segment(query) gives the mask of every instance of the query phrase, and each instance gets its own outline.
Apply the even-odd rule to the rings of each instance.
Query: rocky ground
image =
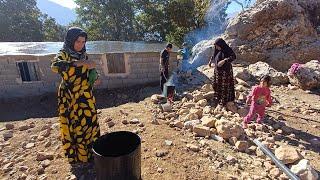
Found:
[[[172,107],[163,110],[159,104],[160,97],[155,95],[158,91],[158,87],[136,87],[131,90],[103,91],[96,92],[99,111],[99,118],[102,134],[114,131],[126,130],[138,133],[142,139],[142,179],[275,179],[288,179],[252,142],[256,137],[267,146],[290,168],[303,177],[309,176],[315,178],[320,169],[320,142],[320,99],[319,92],[302,90],[290,85],[272,86],[273,106],[268,109],[265,124],[261,125],[252,123],[247,130],[240,127],[241,117],[245,112],[247,107],[243,103],[249,88],[248,83],[255,82],[237,80],[237,97],[236,106],[229,105],[229,110],[219,107],[212,99],[212,86],[208,84],[210,77],[210,69],[203,68],[198,72],[190,72],[179,77],[179,96]],[[0,175],[1,179],[94,179],[95,173],[92,165],[81,165],[71,166],[63,156],[59,136],[59,127],[58,120],[55,116],[56,103],[55,95],[49,94],[37,98],[6,100],[0,106],[2,118],[0,126],[0,164],[2,168]],[[243,68],[240,74],[235,73],[238,77],[246,77]],[[218,140],[213,140],[212,135],[225,138]],[[130,94],[134,94],[133,98]]]
[[[178,97],[172,106],[161,107],[161,97],[157,96],[159,88],[154,86],[136,87],[129,90],[99,91],[95,92],[99,113],[99,118],[102,134],[114,131],[126,130],[138,133],[142,139],[142,178],[147,180],[152,179],[191,179],[289,179],[253,144],[252,139],[258,139],[274,153],[283,162],[302,179],[317,180],[320,169],[320,92],[305,89],[319,89],[319,61],[313,61],[301,66],[300,70],[289,76],[276,70],[286,71],[295,62],[305,63],[319,57],[319,23],[317,10],[320,5],[319,0],[259,0],[255,6],[239,14],[227,27],[226,33],[222,35],[236,52],[239,60],[252,63],[263,61],[269,64],[260,62],[247,67],[235,66],[234,73],[236,80],[237,100],[235,104],[229,104],[227,109],[218,106],[212,98],[213,92],[210,80],[213,71],[205,66],[177,77]],[[95,173],[92,164],[71,166],[63,156],[59,136],[59,126],[56,114],[56,97],[54,93],[40,96],[21,99],[1,100],[0,107],[0,179],[78,179],[83,180],[94,179]],[[271,89],[274,103],[268,111],[263,125],[252,123],[247,130],[241,127],[241,120],[249,108],[244,105],[246,95],[259,76],[270,74],[275,84]],[[210,48],[215,40],[200,42],[194,49],[195,65],[205,64],[212,53]]]

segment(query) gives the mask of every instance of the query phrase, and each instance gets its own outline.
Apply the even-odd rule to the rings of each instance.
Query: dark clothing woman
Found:
[[[160,73],[160,83],[161,93],[163,90],[164,84],[166,83],[169,77],[169,60],[170,54],[167,49],[165,49],[161,52],[160,63],[161,68]]]
[[[220,104],[225,105],[229,102],[233,102],[235,99],[234,81],[232,64],[231,64],[236,58],[236,56],[232,49],[230,48],[222,38],[219,38],[215,41],[214,46],[215,44],[213,56],[211,58],[209,64],[214,63],[215,67],[214,70],[213,87],[215,92],[215,96],[218,100]]]
[[[68,30],[63,47],[51,63],[51,67],[52,71],[61,75],[62,81],[59,87],[58,96],[58,106],[61,136],[64,152],[70,163],[79,162],[87,162],[92,159],[92,144],[100,135],[99,125],[97,119],[96,103],[95,98],[92,93],[92,86],[89,82],[89,75],[91,71],[96,71],[93,69],[88,69],[88,66],[77,66],[74,62],[81,61],[88,61],[85,45],[80,52],[75,51],[74,48],[75,41],[80,37],[85,37],[87,40],[87,35],[81,28],[72,28]]]

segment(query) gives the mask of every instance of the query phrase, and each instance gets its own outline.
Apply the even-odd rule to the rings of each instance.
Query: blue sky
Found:
[[[227,10],[228,15],[229,14],[233,14],[241,11],[242,10],[241,6],[233,1],[229,6]],[[252,0],[251,4],[255,3],[256,0]],[[241,0],[240,1],[241,3]]]
[[[72,9],[76,7],[76,3],[72,0],[48,0],[54,2],[68,8]]]

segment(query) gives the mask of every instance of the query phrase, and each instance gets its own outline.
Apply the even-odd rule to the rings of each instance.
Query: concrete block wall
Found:
[[[106,58],[106,54],[101,55],[100,59],[89,55],[89,59],[94,60],[99,64],[98,69],[102,83],[98,88],[110,89],[119,88],[123,88],[138,85],[148,84],[151,83],[158,82],[160,78],[159,67],[159,60],[160,56],[159,52],[143,52],[133,53],[129,52],[124,54],[125,61],[126,67],[126,73],[114,74],[109,74],[106,69],[107,67],[106,63],[107,59]],[[177,67],[177,62],[176,53],[172,53],[170,59],[171,63],[170,65],[170,69],[173,70]]]
[[[0,55],[0,98],[7,98],[40,95],[49,92],[56,92],[61,79],[59,75],[52,72],[50,68],[50,64],[55,55],[53,54],[46,55]],[[126,73],[116,74],[109,74],[107,68],[107,61],[106,54],[89,54],[89,59],[94,61],[98,64],[97,69],[103,84],[95,88],[102,89],[106,89],[123,88],[132,86],[158,82],[160,77],[159,68],[159,59],[160,55],[159,52],[136,52],[138,53],[129,52],[124,54],[126,69]],[[20,61],[30,61],[38,63],[39,69],[40,81],[22,82],[19,71],[15,63]],[[176,53],[172,53],[170,57],[170,70],[175,70],[177,62]]]
[[[18,97],[32,95],[37,95],[42,94],[48,92],[53,92],[56,88],[56,83],[54,83],[60,79],[50,70],[50,62],[54,55],[35,56],[33,55],[5,55],[0,57],[0,98],[5,98]],[[39,76],[40,81],[22,82],[21,78],[16,62],[20,61],[24,61],[37,62],[39,67],[39,71],[40,78]]]
[[[151,52],[147,53],[128,53],[128,58],[129,64],[131,69],[130,74],[132,77],[133,82],[137,82],[134,84],[140,84],[158,82],[160,78],[159,65],[160,56],[159,53]],[[176,54],[172,52],[170,60],[170,65],[169,69],[172,70],[176,68],[177,61]]]

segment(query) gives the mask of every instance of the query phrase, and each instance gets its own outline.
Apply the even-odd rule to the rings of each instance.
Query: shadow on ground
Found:
[[[57,116],[57,97],[56,93],[49,93],[43,95],[37,96],[20,98],[8,99],[4,99],[0,100],[0,122],[12,121],[16,121],[21,120],[32,118],[51,118]],[[139,102],[152,95],[160,92],[160,90],[157,83],[155,84],[150,84],[142,86],[137,86],[124,89],[106,90],[107,89],[96,90],[94,93],[97,103],[97,108],[100,109],[113,107],[118,106],[122,104],[133,102]]]
[[[37,96],[18,98],[4,99],[0,99],[0,122],[15,121],[27,119],[32,118],[48,118],[57,117],[57,97],[56,93],[48,93],[46,94]],[[96,98],[97,102],[97,108],[101,109],[113,107],[132,102],[138,102],[143,100],[148,97],[152,96],[154,94],[160,93],[159,83],[157,81],[156,83],[131,87],[122,89],[118,89],[110,90],[105,89],[95,90],[94,94]],[[190,91],[201,87],[204,83],[209,81],[208,77],[204,74],[197,70],[194,70],[191,77],[183,79],[184,78],[177,78],[177,92]],[[194,80],[190,81],[190,78]]]
[[[277,133],[276,140],[279,141],[287,141],[288,143],[289,144],[298,147],[299,145],[303,145],[307,150],[310,150],[316,153],[319,153],[320,151],[320,144],[315,144],[312,140],[316,139],[320,140],[320,137],[307,132],[301,131],[303,130],[296,129],[292,127],[289,127],[291,132],[296,136],[294,137],[290,137],[286,135],[278,134]],[[289,117],[299,119],[302,121],[308,121],[306,122],[312,121],[317,122],[311,119],[303,118],[294,116],[290,116],[279,112],[268,110],[271,112],[278,115],[282,115],[284,117]],[[267,122],[266,123],[270,125],[273,125],[278,122],[274,119],[275,118],[269,117]]]
[[[95,180],[96,178],[96,173],[94,168],[94,164],[93,163],[90,163],[86,164],[76,164],[72,165],[71,170],[72,174],[76,176],[76,179],[83,180]]]

